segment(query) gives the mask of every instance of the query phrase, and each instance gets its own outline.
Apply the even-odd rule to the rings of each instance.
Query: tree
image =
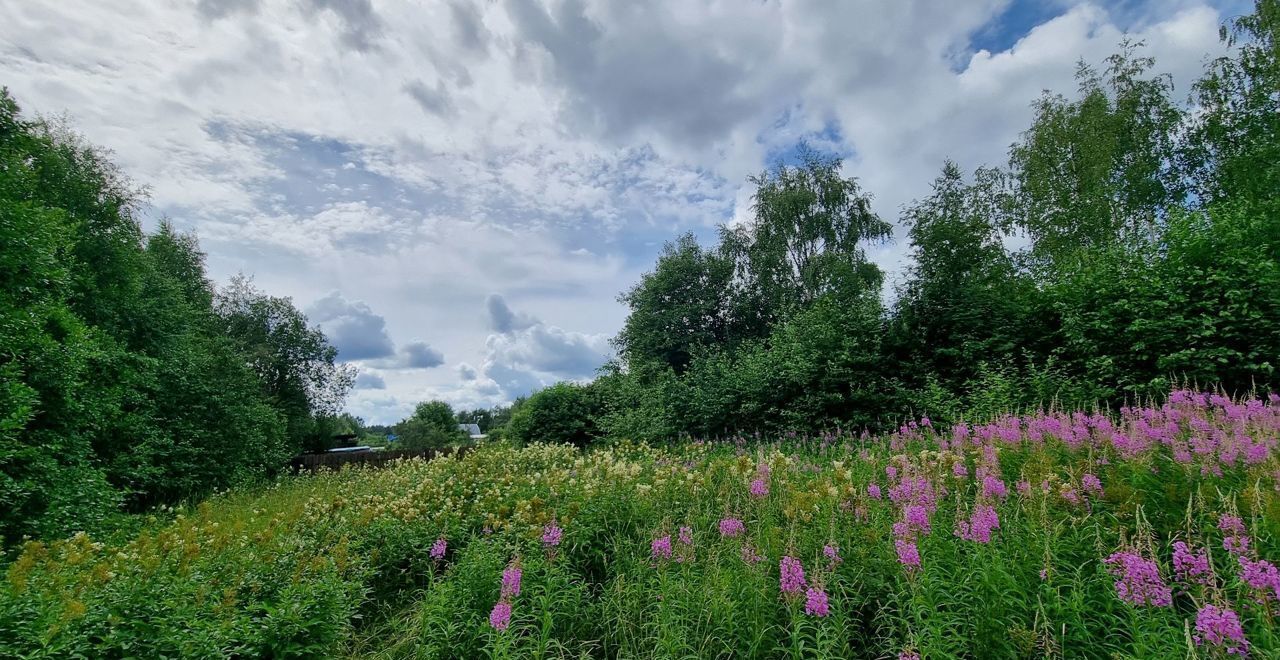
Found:
[[[1015,184],[1012,223],[1026,231],[1034,242],[1031,254],[1040,264],[1071,263],[1082,253],[1122,239],[1149,235],[1170,207],[1183,201],[1183,185],[1172,165],[1175,154],[1175,134],[1183,115],[1170,98],[1172,89],[1169,76],[1148,76],[1155,60],[1133,55],[1140,44],[1123,42],[1121,52],[1109,58],[1104,76],[1082,62],[1077,73],[1079,99],[1072,101],[1048,93],[1036,102],[1034,123],[1011,149],[1010,173]]]
[[[683,373],[699,350],[730,342],[730,289],[733,273],[733,263],[715,251],[703,249],[692,234],[684,234],[677,241],[666,243],[653,272],[645,274],[637,284],[618,298],[632,310],[614,342],[619,354],[632,366],[650,362],[668,366],[678,373]]]
[[[913,260],[895,306],[891,342],[905,380],[922,387],[927,374],[954,388],[975,377],[982,362],[1010,363],[1022,357],[1019,353],[1039,347],[1047,329],[1038,327],[1034,284],[1019,272],[1003,243],[999,209],[1006,201],[1002,172],[990,169],[979,169],[973,185],[966,184],[958,166],[947,160],[930,196],[911,205],[904,211],[903,222],[907,226]]]
[[[337,351],[327,340],[322,331],[309,325],[307,319],[288,298],[273,297],[256,290],[249,280],[241,276],[234,278],[228,287],[218,292],[215,304],[225,334],[232,339],[262,383],[263,391],[286,421],[291,446],[296,450],[325,449],[330,439],[316,428],[316,417],[338,414],[347,394],[354,385],[355,368],[335,362]]]
[[[1280,0],[1255,0],[1254,12],[1236,18],[1222,28],[1221,37],[1226,44],[1235,48],[1235,53],[1214,60],[1196,84],[1194,98],[1199,110],[1192,115],[1192,126],[1180,150],[1180,164],[1193,183],[1197,199],[1205,206],[1225,202],[1248,203],[1265,202],[1273,205],[1280,192]]]
[[[442,401],[430,401],[417,404],[414,414],[394,426],[398,446],[410,449],[443,448],[465,441],[469,436],[458,428],[458,422],[449,404]]]
[[[806,307],[825,294],[854,295],[880,287],[882,276],[878,268],[866,260],[862,247],[863,242],[890,238],[892,227],[870,210],[870,198],[862,192],[856,180],[839,175],[843,160],[802,147],[800,166],[781,165],[750,180],[756,185],[753,221],[736,227],[722,227],[722,250],[735,263],[734,321],[748,330],[749,336],[765,336],[773,324]]]
[[[506,433],[512,441],[522,444],[539,442],[557,444],[567,442],[579,447],[588,445],[599,436],[596,420],[602,412],[602,403],[597,389],[564,381],[535,392],[514,411]]]

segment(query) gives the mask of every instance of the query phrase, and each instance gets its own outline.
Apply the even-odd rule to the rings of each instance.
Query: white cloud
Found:
[[[385,369],[382,389],[356,392],[351,408],[378,420],[400,415],[425,398],[444,398],[458,405],[489,405],[555,379],[590,377],[626,313],[614,298],[650,266],[662,243],[689,229],[710,240],[714,224],[747,217],[752,189],[744,179],[803,136],[847,154],[846,170],[875,195],[874,209],[892,221],[903,203],[925,194],[944,157],[968,167],[1004,161],[1007,147],[1030,122],[1030,104],[1043,88],[1071,94],[1076,60],[1100,63],[1128,29],[1186,93],[1206,54],[1216,54],[1219,11],[1199,0],[1099,4],[1061,0],[1059,15],[1014,38],[1003,52],[974,51],[969,38],[995,24],[1011,0],[952,0],[614,3],[603,0],[450,0],[444,3],[356,0],[201,0],[189,3],[0,0],[0,76],[28,111],[63,113],[150,191],[155,211],[200,234],[216,280],[244,270],[271,293],[314,302],[346,356],[405,365],[408,350],[448,368]],[[890,271],[900,267],[905,246],[900,242],[870,251]],[[493,307],[494,290],[518,302],[523,314]],[[422,337],[431,343],[397,349],[391,338]]]

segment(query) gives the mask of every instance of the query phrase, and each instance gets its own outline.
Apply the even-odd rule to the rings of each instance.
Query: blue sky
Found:
[[[1030,122],[1030,103],[1043,89],[1071,93],[1076,61],[1101,62],[1127,34],[1142,40],[1183,95],[1208,55],[1218,53],[1217,25],[1248,6],[1236,1],[909,0],[613,3],[602,0],[451,0],[434,4],[386,0],[190,0],[170,3],[0,0],[0,77],[28,112],[66,116],[89,140],[110,149],[125,172],[149,190],[148,225],[164,216],[199,234],[215,281],[243,272],[271,293],[291,296],[363,372],[348,407],[372,422],[394,422],[420,401],[439,397],[459,407],[492,406],[560,379],[590,379],[626,315],[616,297],[650,267],[662,244],[689,230],[710,242],[719,223],[747,221],[753,192],[746,178],[775,162],[793,162],[800,141],[841,154],[883,217],[896,222],[901,205],[923,195],[946,157],[968,169],[1004,161],[1007,147]],[[868,251],[894,278],[904,263],[905,247],[900,239]]]

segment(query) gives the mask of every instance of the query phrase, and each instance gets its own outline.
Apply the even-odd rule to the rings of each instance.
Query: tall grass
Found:
[[[0,599],[0,656],[27,657],[723,657],[1010,658],[1033,657],[1217,657],[1245,649],[1258,658],[1280,653],[1274,622],[1280,587],[1273,563],[1280,559],[1280,403],[1175,392],[1164,405],[1122,409],[1118,415],[1040,413],[941,430],[922,420],[886,437],[833,436],[656,447],[625,442],[583,453],[567,446],[483,447],[463,456],[291,478],[259,491],[226,494],[148,526],[131,542],[105,547],[84,536],[51,543],[29,542],[9,567]],[[1173,559],[1175,541],[1209,564],[1197,573]],[[521,568],[520,593],[503,593],[503,570]],[[499,602],[511,607],[509,625],[503,622]]]

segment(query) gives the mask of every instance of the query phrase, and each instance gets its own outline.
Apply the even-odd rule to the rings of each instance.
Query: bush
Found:
[[[506,438],[518,444],[544,443],[557,444],[566,442],[579,447],[587,446],[601,435],[596,421],[603,410],[598,389],[594,387],[562,382],[543,389],[533,394],[514,411],[506,431]]]

